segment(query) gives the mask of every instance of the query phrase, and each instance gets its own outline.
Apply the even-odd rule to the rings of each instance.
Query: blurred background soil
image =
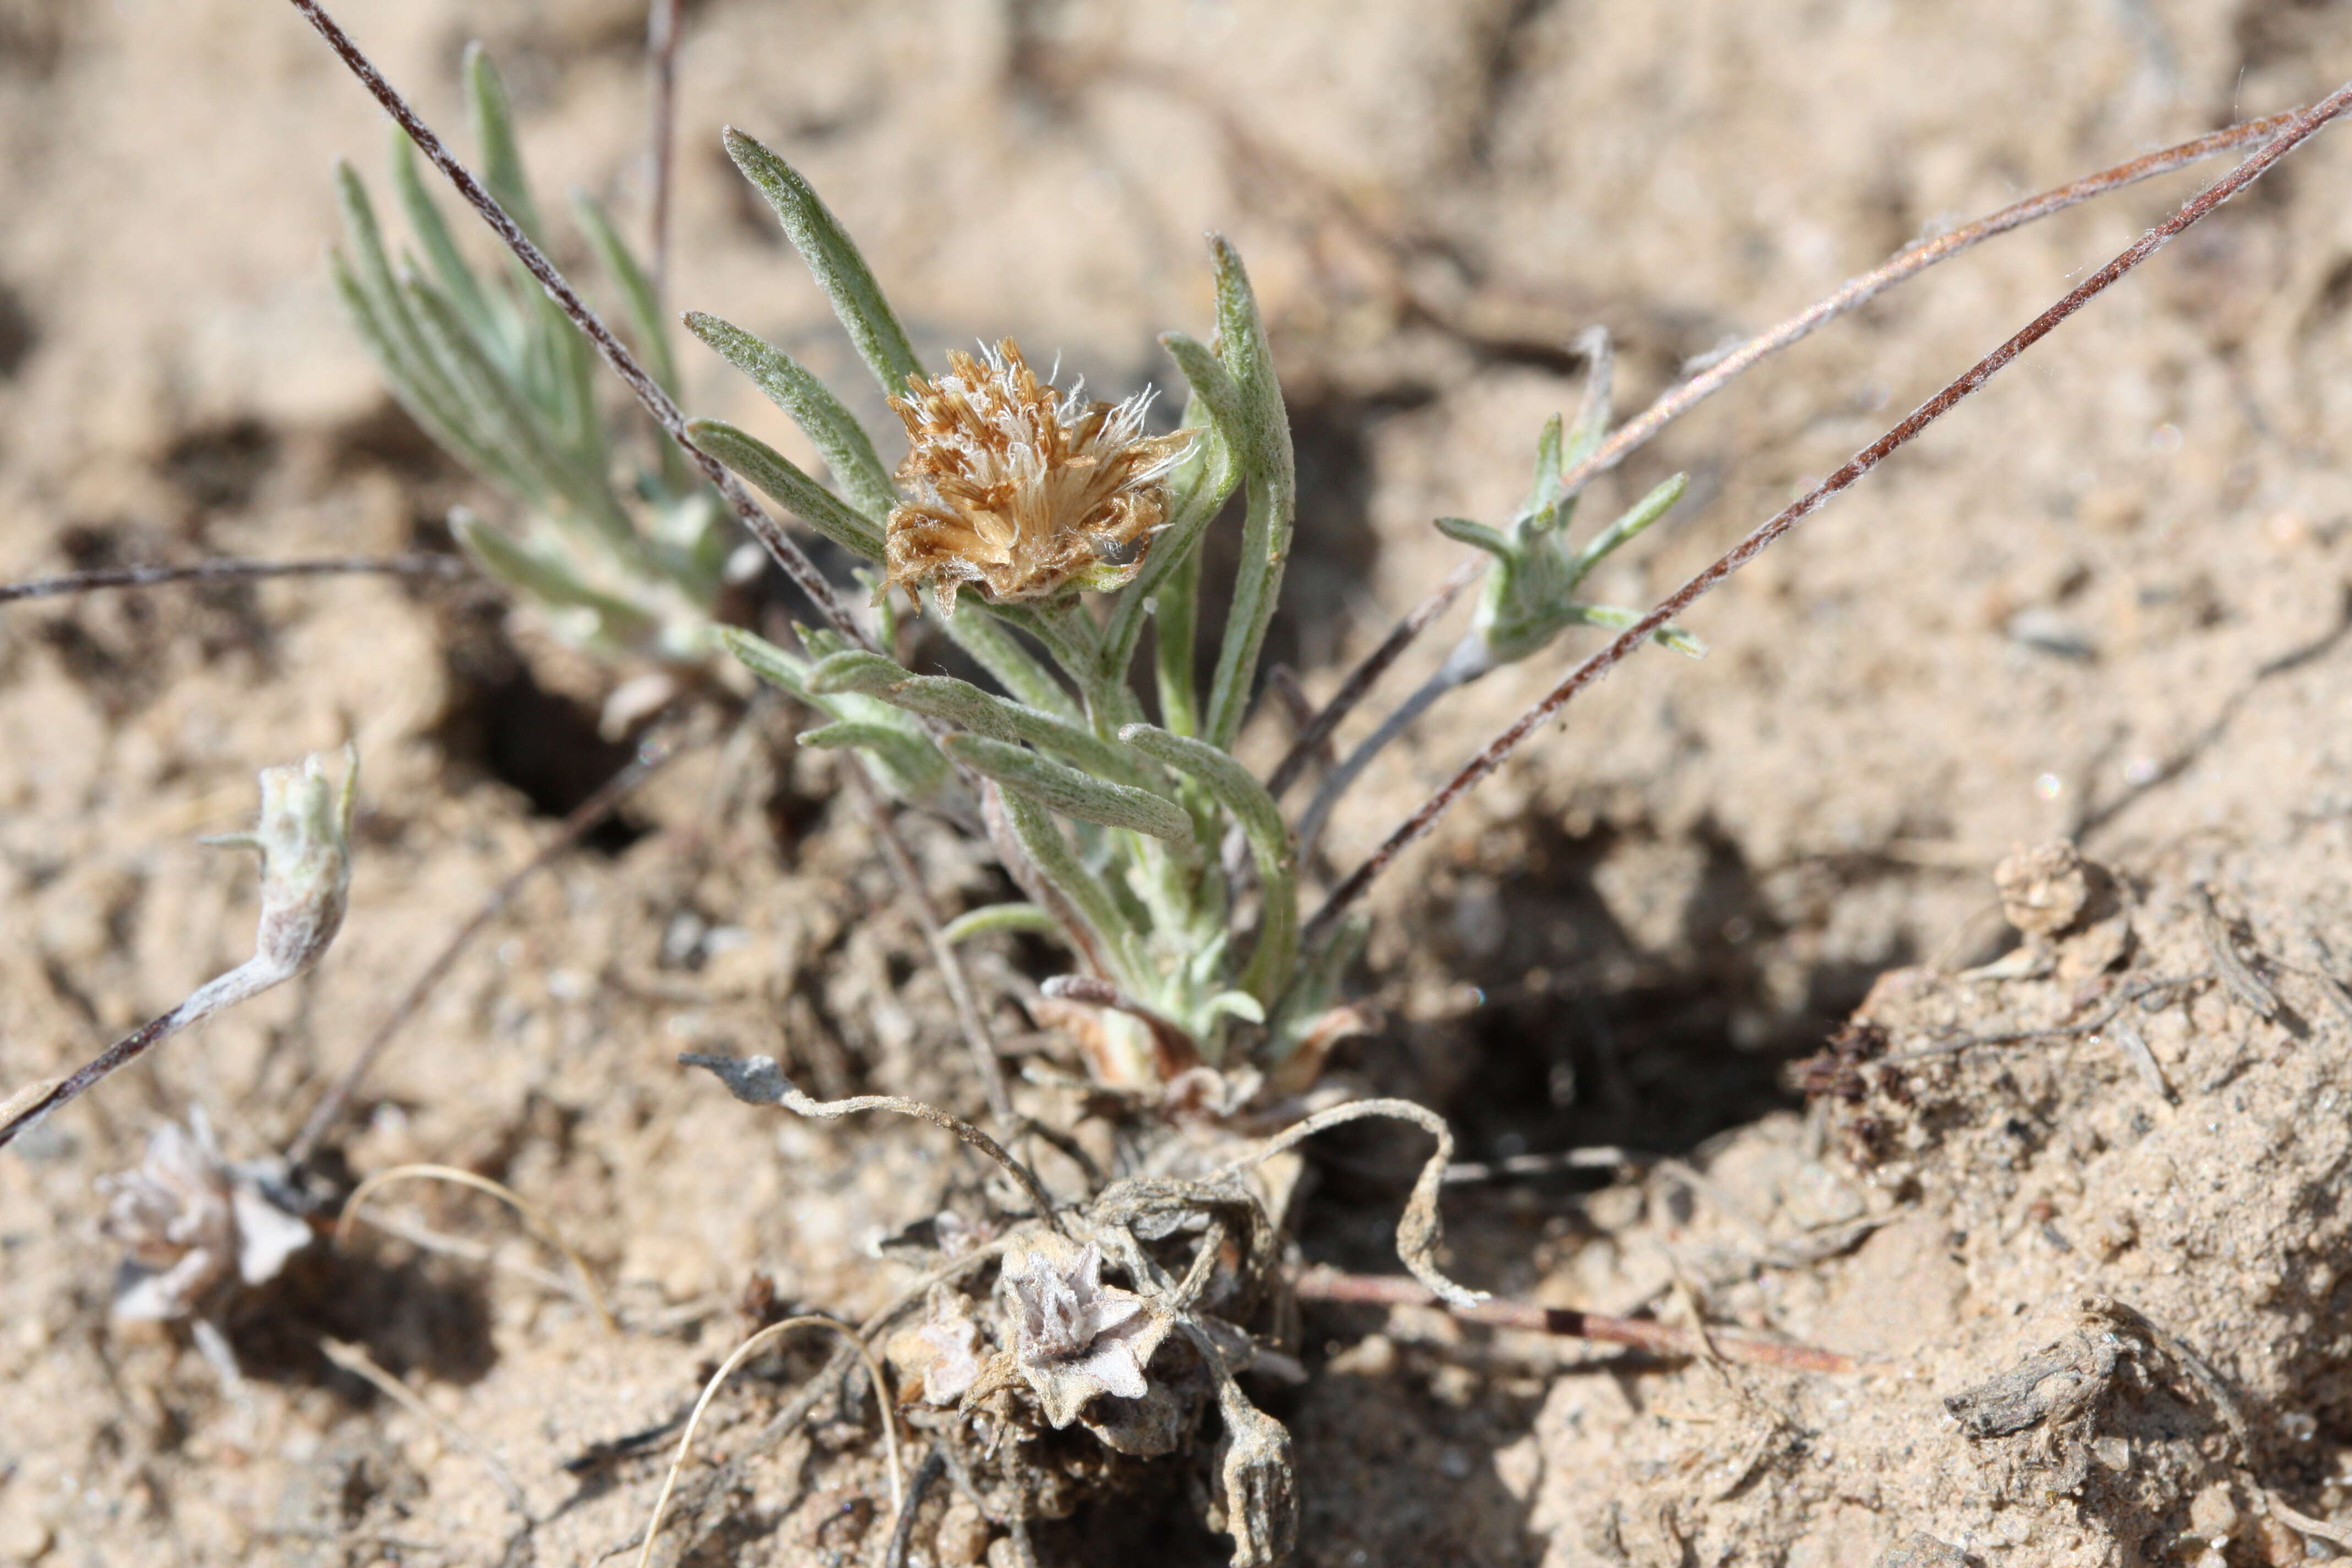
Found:
[[[1387,878],[1360,987],[1388,1019],[1347,1068],[1454,1117],[1472,1161],[1603,1142],[1675,1160],[1634,1178],[1463,1184],[1447,1200],[1458,1274],[1546,1303],[1767,1328],[1869,1358],[1843,1379],[1653,1360],[1400,1311],[1310,1310],[1307,1384],[1275,1405],[1299,1437],[1307,1563],[2287,1563],[2331,1551],[2265,1510],[2270,1493],[2320,1519],[2352,1503],[2347,1016],[2336,952],[2352,952],[2352,133],[2336,129],[2151,263],[1693,613],[1705,662],[1645,652],[1587,698]],[[150,1128],[201,1101],[237,1158],[277,1149],[438,942],[627,755],[595,733],[609,676],[553,647],[479,589],[353,578],[101,595],[0,610],[0,1089],[61,1069],[249,952],[251,871],[192,842],[247,820],[255,770],[355,736],[366,766],[350,923],[317,974],[176,1041],[0,1161],[0,1563],[595,1562],[642,1527],[659,1460],[565,1463],[669,1418],[754,1317],[803,1306],[858,1316],[906,1283],[869,1246],[975,1179],[928,1131],[778,1122],[679,1074],[678,1049],[775,1053],[821,1092],[878,1089],[976,1104],[945,996],[856,814],[780,709],[692,752],[486,932],[399,1041],[335,1156],[355,1174],[423,1159],[492,1174],[543,1204],[615,1291],[625,1337],[535,1280],[378,1237],[310,1257],[233,1325],[248,1391],[233,1400],[181,1335],[112,1322],[94,1176],[132,1164]],[[1300,454],[1301,529],[1273,649],[1316,699],[1460,557],[1432,518],[1503,520],[1525,492],[1537,430],[1578,395],[1577,331],[1609,327],[1628,411],[1713,347],[1786,316],[1915,238],[2152,147],[2321,96],[2352,59],[2352,5],[2307,0],[1194,0],[1161,5],[709,0],[686,6],[671,302],[732,319],[866,394],[824,303],[719,145],[733,123],[794,160],[862,243],[925,353],[1009,334],[1113,396],[1172,378],[1155,335],[1210,325],[1204,229],[1238,243],[1271,321]],[[0,1],[0,579],[127,562],[445,548],[447,506],[496,504],[394,409],[332,307],[331,160],[382,170],[381,117],[289,6],[260,0]],[[1614,603],[1647,604],[1967,366],[2196,188],[2180,174],[1984,246],[1764,365],[1592,489],[1584,524],[1685,468],[1692,496],[1598,584]],[[480,37],[508,73],[542,193],[585,186],[641,231],[648,195],[641,6],[633,0],[345,0],[338,14],[437,125],[458,129],[457,51]],[[873,1562],[889,1520],[857,1430],[835,1422],[764,1459],[699,1538],[700,1563]],[[1342,868],[1584,648],[1572,642],[1450,700],[1349,800],[1330,839]],[[2068,931],[1976,978],[2011,942],[1990,873],[2012,847],[2065,838],[2114,872],[2129,937]],[[1307,1256],[1379,1271],[1415,1143],[1341,1142],[1297,1215]],[[1970,1436],[1941,1402],[2056,1343],[2111,1352],[2076,1409],[2012,1436]],[[1045,1542],[1048,1562],[1222,1562],[1178,1485],[1133,1517],[1076,1519]],[[320,1337],[358,1342],[513,1475],[533,1530],[474,1453],[321,1359]],[[809,456],[747,383],[689,345],[684,402]],[[1805,1100],[1785,1074],[1864,1002],[1881,1067]],[[398,1213],[546,1265],[488,1204],[416,1189]],[[933,891],[958,909],[1001,894],[997,874],[941,829],[915,831]],[[742,1442],[815,1361],[797,1351],[719,1404],[714,1452]],[[975,1561],[986,1531],[926,1514],[916,1561]],[[2120,1300],[2214,1374],[2102,1317],[2085,1298]],[[984,950],[981,979],[1008,997],[1038,952]],[[1457,609],[1385,689],[1397,698],[1451,646]],[[1249,753],[1270,763],[1290,731],[1267,702]]]

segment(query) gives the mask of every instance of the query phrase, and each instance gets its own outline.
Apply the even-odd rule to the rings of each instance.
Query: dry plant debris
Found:
[[[1601,558],[1664,514],[1683,488],[1661,484],[1580,550],[1563,539],[1581,476],[1611,452],[1606,338],[1588,337],[1586,406],[1565,441],[1556,418],[1540,439],[1530,500],[1501,528],[1450,519],[1442,529],[1492,558],[1468,649],[1335,771],[1295,829],[1234,752],[1290,545],[1297,477],[1272,353],[1239,257],[1221,240],[1213,252],[1219,330],[1213,348],[1171,332],[1164,342],[1193,395],[1183,430],[1144,434],[1144,401],[1087,405],[1038,382],[1011,342],[926,376],[862,257],[786,163],[746,136],[729,150],[772,205],[895,405],[917,448],[893,479],[841,403],[784,354],[709,317],[695,331],[753,376],[826,458],[833,491],[744,432],[679,414],[647,342],[633,356],[578,300],[530,237],[539,226],[486,58],[468,58],[487,180],[474,181],[311,0],[295,0],[398,118],[404,134],[459,184],[551,297],[491,300],[452,247],[406,143],[395,169],[404,205],[436,272],[399,274],[353,182],[343,181],[357,257],[340,282],[387,374],[424,426],[464,453],[545,535],[508,533],[460,517],[454,526],[486,568],[586,646],[698,670],[713,647],[835,721],[803,739],[852,752],[902,805],[986,834],[1025,899],[952,926],[929,920],[934,950],[988,929],[1055,935],[1076,971],[1041,986],[1118,1111],[1120,1169],[1152,1169],[1057,1201],[1007,1148],[1030,1131],[991,1093],[1003,1139],[903,1096],[818,1100],[799,1093],[768,1060],[692,1056],[741,1098],[835,1118],[866,1109],[901,1110],[944,1127],[997,1163],[1022,1190],[968,1226],[991,1238],[932,1282],[919,1325],[891,1341],[897,1397],[877,1378],[886,1440],[896,1407],[933,1440],[915,1484],[887,1460],[901,1552],[922,1483],[947,1474],[1026,1551],[1026,1521],[1120,1489],[1130,1464],[1193,1453],[1216,1415],[1208,1515],[1243,1566],[1286,1558],[1298,1536],[1300,1489],[1293,1435],[1242,1391],[1239,1377],[1288,1371],[1291,1281],[1281,1208],[1250,1179],[1259,1163],[1337,1121],[1398,1114],[1434,1132],[1438,1147],[1398,1227],[1399,1250],[1426,1297],[1470,1315],[1481,1308],[1438,1268],[1436,1200],[1452,1138],[1434,1115],[1379,1100],[1329,1105],[1324,1054],[1362,1015],[1339,1000],[1361,939],[1348,906],[1458,795],[1644,637],[1695,650],[1673,617],[2352,101],[2352,87],[2287,120],[2274,142],[1647,615],[1568,596]],[[1570,624],[1622,630],[1392,834],[1320,912],[1299,920],[1302,843],[1384,742],[1449,689],[1544,649]],[[2093,1020],[1952,1041],[1924,1051],[1843,1050],[1825,1068],[1824,1091],[1858,1105],[1874,1093],[1906,1110],[1897,1068],[1928,1056],[2090,1034],[2133,1003],[2187,1000],[2205,977],[2181,973],[2128,988],[2110,972],[2133,958],[2133,922],[2086,915],[2098,891],[2070,850],[2006,868],[2012,914],[2038,963],[2105,987]],[[292,827],[273,838],[266,776],[264,922],[257,957],[105,1058],[109,1069],[185,1024],[309,966],[335,933],[347,878],[350,777],[331,827],[315,758]],[[154,1260],[153,1294],[176,1315],[253,1272],[237,1226],[240,1178],[200,1123],[121,1181],[117,1227]],[[2084,1471],[2074,1438],[2125,1363],[2116,1331],[2087,1330],[2014,1373],[1953,1398],[1972,1436],[2044,1429],[2070,1443],[2060,1468],[2073,1486]],[[716,622],[730,509],[799,580],[827,622],[780,646]],[[679,449],[616,490],[593,400],[585,394],[590,348],[603,353],[644,400]],[[1246,497],[1234,611],[1203,689],[1191,662],[1200,542],[1227,492]],[[835,544],[884,571],[864,578],[882,613],[858,620],[738,479],[765,489]],[[904,587],[1003,689],[917,672],[891,656],[902,646],[885,590]],[[2206,902],[2205,939],[2225,990],[2265,1021],[2282,1015],[2277,988],[2256,973]],[[657,344],[657,293],[596,217],[583,219],[636,324]],[[100,1065],[9,1100],[0,1139],[94,1081]],[[1141,630],[1156,622],[1160,725],[1144,719],[1130,680]],[[1779,1416],[1716,1502],[1795,1451]],[[2045,967],[1979,974],[1982,981],[2042,979]],[[1720,1370],[1705,1331],[1693,1336],[1702,1361]]]

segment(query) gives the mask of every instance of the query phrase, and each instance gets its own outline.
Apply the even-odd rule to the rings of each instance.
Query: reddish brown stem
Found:
[[[1984,241],[2074,205],[2264,138],[2292,123],[2302,110],[2291,110],[2230,127],[2117,165],[2014,204],[1983,218],[1906,249],[1798,314],[1746,342],[1660,395],[1648,408],[1611,435],[1592,454],[1563,474],[1564,493],[1574,494],[1595,477],[1613,468],[1662,430],[1758,363],[1919,272]],[[1488,562],[1479,554],[1465,562],[1441,585],[1406,615],[1375,650],[1349,674],[1324,712],[1298,740],[1267,783],[1278,799],[1304,769],[1308,757],[1412,640],[1479,576]]]
[[[1989,381],[2000,370],[2154,253],[2242,190],[2352,103],[2352,81],[2292,120],[2281,135],[2175,212],[1799,500],[1763,524],[1582,663],[1477,754],[1393,832],[1332,894],[1302,933],[1302,942],[1311,948],[1403,849],[1423,836],[1457,798],[1495,772],[1534,731],[1664,626]]]
[[[275,577],[353,574],[375,574],[453,578],[467,574],[467,564],[459,557],[441,554],[417,553],[389,556],[346,556],[277,562],[239,559],[221,559],[171,565],[150,565],[107,568],[0,584],[0,603],[117,588],[153,586],[186,581],[248,580]]]
[[[650,279],[656,302],[667,299],[674,150],[676,64],[679,28],[680,0],[650,0],[647,21],[647,46],[651,78],[649,141],[652,163]]]
[[[746,529],[764,546],[829,622],[855,646],[874,651],[870,639],[805,552],[725,467],[690,438],[682,411],[469,171],[453,154],[317,0],[290,0],[428,160],[443,174],[628,386],[640,404],[717,489]]]
[[[1349,1304],[1441,1307],[1459,1319],[1498,1328],[1521,1330],[1631,1346],[1664,1355],[1706,1357],[1711,1351],[1727,1360],[1809,1372],[1838,1373],[1857,1370],[1853,1358],[1830,1350],[1712,1328],[1702,1335],[1650,1321],[1620,1318],[1520,1301],[1491,1300],[1468,1307],[1449,1306],[1410,1277],[1353,1275],[1318,1265],[1307,1268],[1293,1282],[1298,1299]]]
[[[1911,277],[1976,245],[2077,204],[2132,184],[2174,171],[2222,152],[2266,139],[2295,123],[2308,110],[2298,109],[2229,127],[2143,156],[2025,199],[1975,222],[1910,247],[1871,271],[1851,279],[1822,300],[1732,350],[1665,393],[1640,415],[1614,431],[1591,455],[1561,476],[1564,493],[1574,494],[1593,478],[1612,468],[1663,428],[1760,361]]]

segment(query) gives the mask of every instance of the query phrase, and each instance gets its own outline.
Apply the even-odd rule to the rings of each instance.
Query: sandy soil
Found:
[[[2352,136],[2337,130],[2127,282],[1694,614],[1710,658],[1634,660],[1389,879],[1361,986],[1389,1019],[1345,1068],[1447,1111],[1475,1159],[1604,1142],[1665,1158],[1616,1177],[1461,1185],[1447,1199],[1456,1272],[1544,1303],[1774,1331],[1861,1358],[1831,1378],[1467,1329],[1425,1310],[1310,1310],[1307,1384],[1273,1405],[1299,1439],[1307,1563],[2287,1563],[2331,1552],[2276,1512],[2352,1513],[2352,1394],[2344,1325],[2352,856],[2344,633],[2352,624],[2352,473],[2338,458],[2352,350]],[[614,1290],[624,1336],[538,1279],[377,1237],[310,1255],[232,1325],[248,1390],[233,1399],[182,1334],[112,1322],[94,1177],[131,1164],[150,1128],[200,1100],[236,1157],[277,1148],[432,949],[621,758],[593,733],[606,673],[551,648],[478,590],[359,579],[103,596],[0,611],[0,1086],[58,1071],[247,952],[251,871],[191,841],[243,822],[254,770],[355,735],[367,766],[350,925],[314,979],[205,1026],[0,1160],[0,1563],[595,1562],[641,1528],[661,1461],[591,1450],[669,1420],[751,1320],[805,1306],[857,1316],[906,1283],[869,1246],[978,1179],[928,1131],[776,1124],[676,1069],[679,1048],[775,1052],[822,1090],[880,1088],[976,1103],[944,995],[856,815],[775,710],[677,763],[606,837],[529,888],[404,1034],[333,1161],[353,1175],[425,1159],[495,1175],[544,1205]],[[718,148],[737,123],[797,160],[863,242],[926,351],[1009,332],[1113,394],[1170,377],[1154,335],[1208,325],[1204,228],[1235,238],[1271,316],[1301,451],[1304,513],[1278,649],[1316,696],[1458,556],[1432,517],[1501,518],[1523,491],[1536,429],[1578,391],[1567,342],[1595,321],[1616,334],[1624,407],[1730,335],[1769,324],[1919,235],[2145,149],[2318,96],[2352,56],[2352,7],[2252,0],[1994,0],[1982,5],[1192,0],[1184,5],[711,1],[688,7],[674,293],[839,370],[850,360],[824,305]],[[382,125],[289,7],[257,0],[0,1],[0,578],[123,561],[404,549],[479,491],[394,412],[331,307],[330,158],[381,165]],[[1694,497],[1601,586],[1632,604],[1678,580],[2036,312],[2193,188],[2191,174],[2135,190],[1975,251],[1760,370],[1594,489],[1588,518],[1685,468]],[[480,37],[509,72],[540,178],[645,212],[641,8],[632,0],[349,0],[340,14],[437,122],[457,126],[456,52]],[[672,1538],[705,1563],[875,1562],[889,1522],[867,1431],[830,1406]],[[1343,865],[1557,673],[1559,650],[1448,703],[1339,816]],[[1379,1271],[1414,1144],[1339,1142],[1296,1216],[1304,1256]],[[2012,847],[2065,839],[2113,874],[2099,918],[2012,949],[1992,872]],[[1048,1563],[1222,1562],[1177,1476],[1147,1506],[1083,1514],[1042,1540]],[[414,1189],[388,1212],[551,1268],[488,1203]],[[719,1404],[709,1452],[740,1453],[817,1355],[778,1357]],[[698,351],[685,357],[688,405],[795,441],[752,390]],[[942,830],[919,832],[926,875],[951,906],[996,896],[995,873]],[[978,1561],[987,1529],[939,1500],[918,1521],[916,1562]],[[436,1414],[430,1425],[325,1362],[320,1338],[360,1344]],[[1859,1008],[1844,1059],[1785,1077]],[[981,963],[998,994],[1033,956],[1006,946]]]

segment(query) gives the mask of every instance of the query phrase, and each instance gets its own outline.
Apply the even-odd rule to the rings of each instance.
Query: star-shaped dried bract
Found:
[[[1003,1278],[1014,1333],[1014,1364],[1037,1397],[1049,1423],[1055,1428],[1068,1427],[1089,1400],[1103,1394],[1136,1400],[1147,1393],[1145,1370],[1171,1327],[1171,1318],[1133,1293],[1101,1282],[1102,1253],[1091,1241],[1082,1248],[1060,1236],[1040,1232],[1024,1253],[1007,1258]]]
[[[886,536],[887,588],[933,587],[948,615],[961,584],[977,581],[999,603],[1045,599],[1070,586],[1098,590],[1122,586],[1139,570],[1153,532],[1167,518],[1166,476],[1192,442],[1190,432],[1151,437],[1141,433],[1150,392],[1117,403],[1082,400],[1083,382],[1066,394],[1039,380],[1009,337],[980,359],[952,352],[950,374],[929,380],[909,377],[909,396],[891,399],[911,441],[897,479],[910,499],[889,512]]]
[[[289,1257],[312,1239],[309,1225],[271,1202],[254,1170],[225,1161],[201,1108],[194,1108],[186,1127],[169,1122],[153,1133],[138,1169],[97,1179],[99,1189],[110,1200],[102,1228],[126,1248],[127,1261],[112,1308],[117,1317],[142,1321],[178,1321],[208,1312],[236,1284],[257,1285],[276,1277]]]

